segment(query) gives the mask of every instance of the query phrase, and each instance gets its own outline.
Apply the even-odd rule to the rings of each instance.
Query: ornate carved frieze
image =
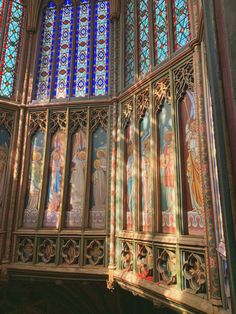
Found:
[[[40,244],[38,248],[38,251],[39,261],[45,263],[52,263],[55,261],[56,249],[56,240],[54,239],[43,239]]]
[[[51,133],[55,133],[58,129],[65,131],[66,127],[66,112],[64,111],[57,111],[55,112],[51,112],[50,117],[50,131]]]
[[[0,111],[0,126],[4,126],[11,135],[13,130],[14,125],[15,113],[11,111]]]
[[[153,278],[153,250],[151,246],[147,245],[139,244],[141,245],[138,245],[137,264],[137,270],[139,277],[144,278]]]
[[[64,244],[61,249],[61,255],[63,262],[69,265],[76,264],[80,263],[79,262],[80,250],[80,245],[79,241],[74,241],[76,240],[68,239]]]
[[[30,134],[36,133],[35,132],[39,129],[40,129],[44,131],[46,130],[47,117],[47,113],[44,111],[35,111],[37,112],[32,112],[30,113],[29,124],[29,130]]]
[[[184,259],[182,268],[183,276],[186,281],[185,288],[190,289],[195,293],[205,293],[206,291],[206,268],[203,255],[201,255],[193,253],[189,253],[183,252],[184,256],[183,255]]]
[[[164,250],[159,249],[158,251],[157,264],[157,270],[159,277],[160,282],[164,282],[163,283],[168,285],[175,284],[176,282],[177,269],[176,266],[176,254],[173,252],[169,250],[165,249]]]
[[[80,129],[85,132],[86,131],[87,123],[87,110],[85,109],[86,110],[75,111],[70,113],[70,133],[72,134],[79,129]]]
[[[95,131],[99,124],[106,130],[107,130],[108,126],[109,117],[108,116],[108,109],[94,109],[91,111],[90,126],[91,130],[94,131]]]
[[[175,91],[175,95],[177,103],[180,103],[184,96],[187,90],[195,91],[194,90],[194,75],[193,64],[193,60],[189,60],[189,61],[185,63],[182,67],[177,68],[174,72]]]
[[[17,253],[17,261],[25,263],[31,262],[33,261],[34,247],[34,240],[30,238],[27,237],[27,238],[20,239],[18,244]]]
[[[130,100],[123,104],[122,109],[122,128],[125,128],[129,122],[132,116],[133,110],[133,102],[131,98]]]
[[[102,240],[88,240],[87,243],[85,250],[86,264],[89,264],[94,266],[97,265],[103,265],[104,263],[104,241]]]
[[[153,87],[154,101],[154,109],[156,113],[160,111],[165,101],[166,101],[171,104],[170,86],[170,82],[169,78],[166,78],[162,80],[155,83]]]
[[[123,242],[122,243],[121,261],[121,268],[128,271],[132,271],[133,269],[133,245],[129,242],[125,242],[127,241]]]
[[[144,116],[146,111],[149,110],[150,104],[150,102],[149,89],[147,88],[137,95],[136,101],[137,111],[137,119],[138,121],[142,119]]]

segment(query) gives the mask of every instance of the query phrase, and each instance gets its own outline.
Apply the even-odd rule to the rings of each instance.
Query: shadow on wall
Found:
[[[104,282],[78,282],[74,283],[57,281],[53,283],[45,282],[36,282],[10,281],[12,282],[0,284],[0,314],[60,314],[64,313],[73,314],[137,314],[142,313],[154,314],[158,313],[169,314],[177,313],[166,308],[162,308],[158,310],[154,308],[152,303],[142,298],[133,296],[132,294],[117,287],[112,294],[107,288]]]

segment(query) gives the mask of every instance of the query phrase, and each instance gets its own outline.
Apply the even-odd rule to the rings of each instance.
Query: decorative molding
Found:
[[[131,98],[129,101],[123,104],[122,109],[122,128],[126,128],[126,127],[130,120],[132,116],[133,108],[133,102]]]
[[[34,246],[33,240],[29,238],[23,238],[25,239],[20,239],[18,246],[17,253],[18,261],[25,263],[34,261],[33,260]]]
[[[87,240],[87,245],[85,249],[86,263],[94,266],[99,265],[103,265],[104,261],[104,241],[100,240],[89,240],[88,242]]]
[[[206,292],[206,279],[207,281],[206,274],[206,268],[203,257],[197,254],[193,253],[189,253],[187,259],[183,264],[182,269],[184,280],[185,278],[188,284],[185,288],[190,288],[195,293],[197,293],[202,292],[202,293]]]
[[[10,134],[12,134],[14,126],[15,115],[16,114],[10,111],[1,111],[0,114],[0,126],[4,126]]]
[[[165,100],[166,101],[170,104],[172,103],[171,99],[170,86],[170,82],[169,78],[165,78],[164,80],[158,81],[154,84],[153,88],[154,100],[154,107],[155,113],[159,112],[164,104]]]
[[[75,264],[79,264],[80,248],[79,242],[74,240],[70,239],[62,246],[61,251],[61,256],[64,262],[69,265]]]
[[[169,250],[162,250],[162,252],[160,252],[160,254],[157,259],[157,270],[160,276],[160,278],[166,285],[176,284],[177,269],[176,264],[176,254],[173,252]]]
[[[124,241],[126,242],[122,242],[121,262],[122,263],[121,268],[128,271],[133,271],[133,260],[134,254],[133,245],[131,243]]]
[[[91,111],[90,124],[90,129],[94,132],[99,125],[100,124],[106,131],[108,127],[109,116],[108,118],[108,109],[94,109]]]
[[[65,131],[66,127],[66,111],[57,111],[55,112],[51,112],[50,117],[50,132],[53,133],[54,133],[59,129],[63,131]]]
[[[144,116],[146,111],[149,110],[150,104],[149,89],[147,88],[137,95],[136,99],[137,113],[137,119],[138,121],[142,119]]]
[[[193,65],[193,61],[192,59],[188,61],[181,67],[177,68],[174,72],[175,93],[175,95],[177,104],[181,102],[184,97],[187,90],[192,90],[190,91],[194,92],[194,74]]]
[[[79,129],[80,129],[85,132],[86,131],[87,123],[87,110],[85,109],[86,110],[75,111],[70,113],[70,133],[72,134]]]
[[[138,246],[137,263],[137,269],[138,275],[142,278],[152,277],[153,275],[153,252],[152,247],[143,244],[139,244]]]
[[[29,124],[29,131],[31,135],[37,131],[39,129],[43,130],[44,131],[46,130],[47,118],[47,112],[45,111],[35,111],[37,112],[32,112],[30,113]]]
[[[40,257],[40,261],[44,263],[53,263],[55,259],[56,251],[56,241],[54,240],[48,239],[44,239],[39,246],[38,251],[38,256]]]

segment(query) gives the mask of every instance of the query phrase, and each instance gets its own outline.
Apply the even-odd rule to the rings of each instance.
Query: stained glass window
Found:
[[[76,40],[75,57],[74,76],[73,97],[82,97],[88,95],[89,89],[89,76],[90,64],[91,46],[90,48],[91,40],[91,5],[90,1],[84,1],[80,3],[77,9],[77,19]]]
[[[130,85],[134,80],[134,62],[135,40],[135,35],[134,14],[134,0],[127,0],[125,3],[125,10],[124,14],[125,18],[124,25],[125,23],[125,34],[124,38],[125,52],[125,61],[124,72],[125,86]]]
[[[176,50],[182,47],[188,43],[190,39],[190,27],[189,20],[188,1],[186,0],[175,0],[174,3],[173,7],[174,25],[175,50]]]
[[[70,84],[70,77],[71,59],[72,51],[73,31],[74,9],[73,5],[71,0],[65,0],[64,4],[60,11],[59,27],[57,57],[56,68],[55,81],[54,98],[65,98],[69,96]]]
[[[9,1],[6,20],[5,30],[2,26],[4,32],[3,37],[3,45],[1,53],[0,68],[0,95],[7,97],[13,97],[15,93],[16,75],[18,68],[18,61],[19,61],[22,39],[22,34],[24,18],[24,11],[23,0],[17,1]],[[3,15],[4,8],[6,4],[6,1],[0,1],[0,10],[1,14],[0,23],[0,33]]]
[[[155,63],[158,64],[165,60],[168,56],[168,28],[167,7],[167,0],[157,0],[155,1],[154,10],[154,29],[155,51]]]
[[[56,5],[53,1],[50,1],[44,12],[42,21],[38,71],[36,80],[35,93],[36,99],[41,100],[56,98],[84,97],[89,95],[100,96],[104,96],[108,94],[109,66],[109,50],[110,10],[109,1],[99,1],[84,0],[78,1],[64,0],[64,3]],[[70,72],[73,68],[73,73]]]
[[[138,3],[138,32],[139,54],[139,73],[140,75],[144,75],[149,72],[150,68],[150,50],[149,27],[148,0],[139,0]]]
[[[44,12],[43,17],[42,24],[41,39],[39,57],[39,64],[37,76],[36,89],[36,98],[40,100],[41,99],[45,99],[49,98],[50,94],[52,67],[54,51],[55,42],[56,22],[56,8],[55,3],[51,1],[48,5]]]
[[[109,1],[97,1],[95,5],[95,19],[94,17],[95,22],[94,29],[94,50],[93,73],[93,95],[97,96],[102,95],[106,95],[108,94],[109,58],[109,30],[110,26],[109,19],[109,14],[110,10]]]

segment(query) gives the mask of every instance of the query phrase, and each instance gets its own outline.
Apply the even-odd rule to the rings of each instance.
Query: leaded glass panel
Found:
[[[148,4],[148,0],[139,0],[138,3],[138,33],[139,55],[139,75],[144,75],[148,73],[150,69],[150,48],[149,27],[149,17],[148,13],[149,11]]]
[[[75,59],[74,74],[73,97],[83,97],[88,95],[89,89],[89,78],[91,47],[90,48],[91,42],[91,5],[90,1],[84,1],[79,4],[77,11],[77,19],[76,38]]]
[[[125,63],[124,70],[125,86],[130,85],[134,80],[134,62],[135,40],[135,35],[134,14],[134,0],[127,0],[125,3],[124,22],[125,26],[124,28],[125,32],[124,36],[125,54]]]
[[[190,29],[189,18],[188,1],[186,0],[175,0],[174,3],[173,11],[174,21],[174,30],[175,46],[175,50],[176,50],[184,46],[189,42],[190,38]]]
[[[109,61],[109,36],[110,24],[109,20],[110,10],[109,1],[97,1],[95,5],[94,30],[94,50],[93,73],[93,95],[98,96],[108,95]]]
[[[74,8],[71,0],[65,0],[64,4],[60,11],[59,24],[58,44],[57,55],[55,81],[54,98],[65,98],[69,97],[70,85],[70,73],[72,52],[73,32]]]
[[[4,35],[2,53],[1,51],[0,72],[0,96],[11,97],[15,95],[16,74],[18,69],[18,62],[19,58],[22,39],[22,31],[24,19],[24,10],[23,1],[9,1],[8,10]],[[2,12],[4,3],[2,1],[0,5],[1,12]],[[1,17],[0,22],[2,24],[2,19]]]
[[[51,84],[52,74],[52,67],[54,52],[55,45],[56,21],[56,6],[52,0],[48,5],[44,12],[43,17],[42,24],[41,39],[39,57],[39,61],[37,77],[36,86],[36,98],[40,100],[42,99],[46,99],[50,97]]]
[[[168,27],[167,6],[167,0],[157,0],[155,1],[154,10],[154,29],[155,51],[155,63],[158,64],[165,60],[168,56]]]

